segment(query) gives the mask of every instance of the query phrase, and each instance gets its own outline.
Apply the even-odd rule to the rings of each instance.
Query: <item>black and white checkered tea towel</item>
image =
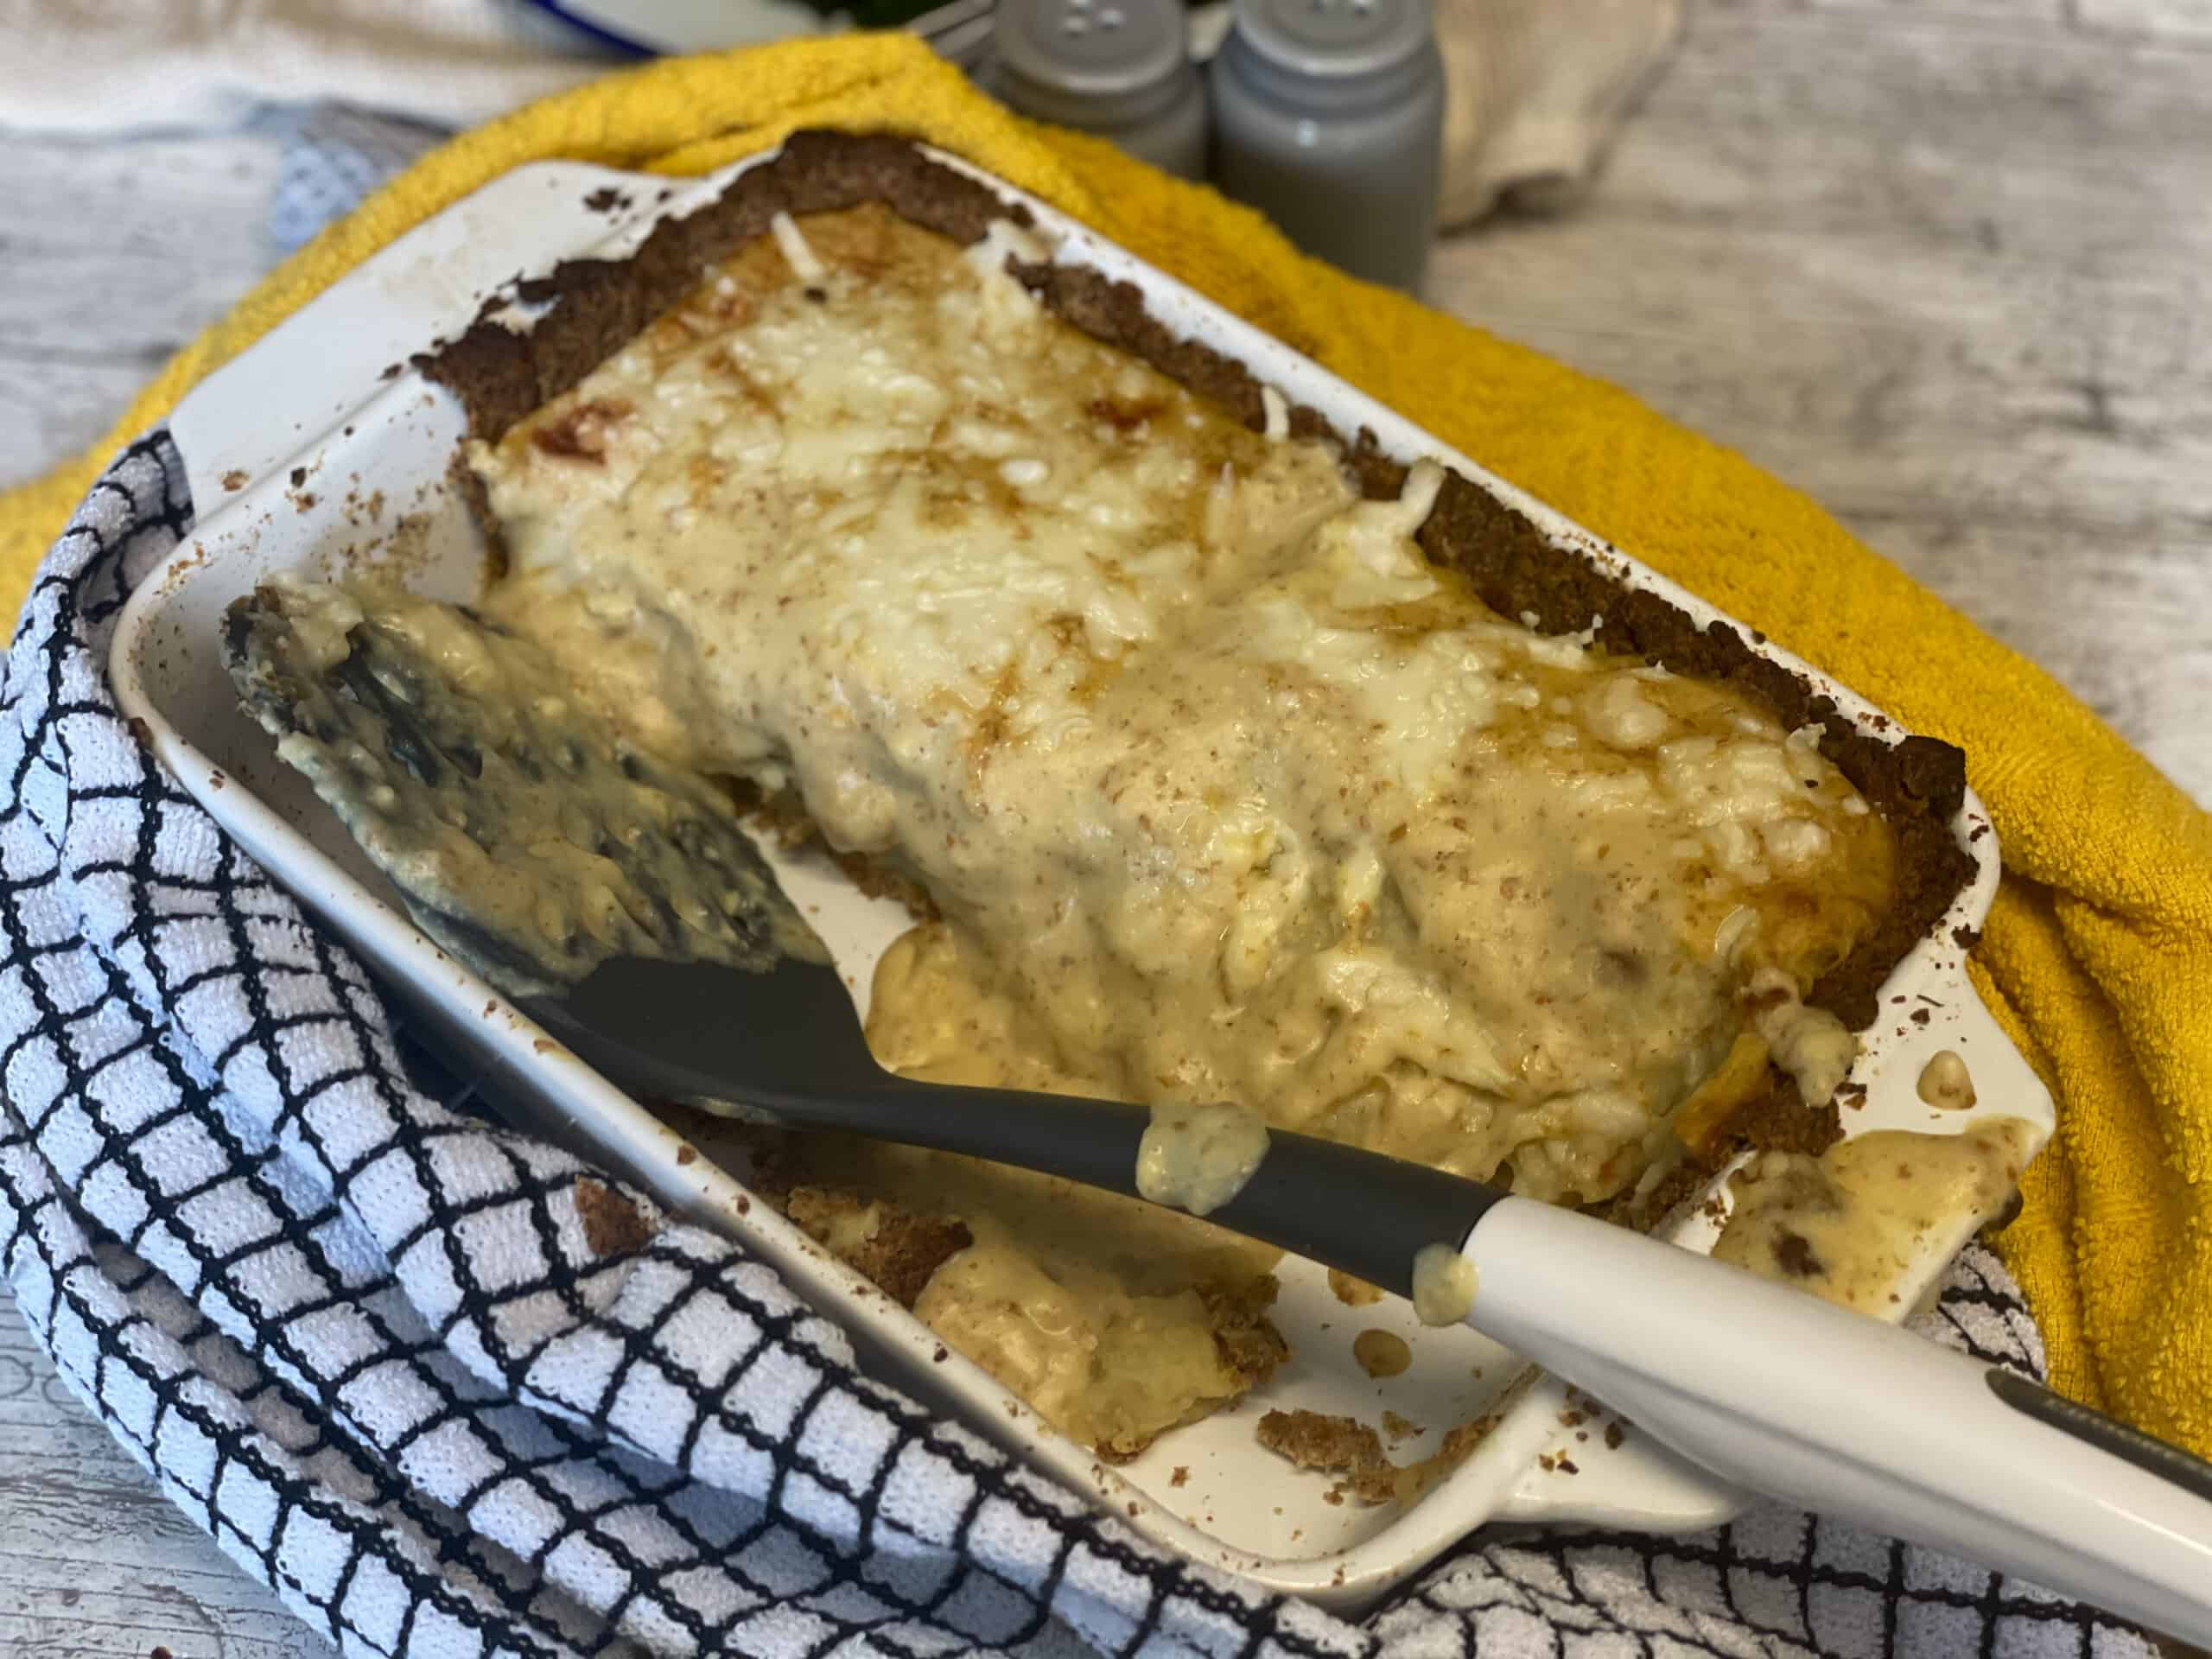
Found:
[[[664,1219],[560,1153],[475,1116],[422,1069],[362,975],[154,764],[118,717],[105,679],[105,647],[125,594],[184,532],[192,514],[176,452],[157,434],[121,456],[41,567],[7,658],[0,723],[0,1268],[71,1387],[226,1550],[351,1656],[886,1655],[1126,1651],[1325,1659],[1330,1656],[1986,1655],[2146,1655],[2138,1636],[2096,1614],[1931,1554],[1770,1509],[1721,1532],[1680,1541],[1581,1534],[1466,1546],[1358,1623],[1175,1563],[1120,1524],[855,1369],[846,1338],[731,1243]],[[2033,1371],[2040,1345],[2010,1281],[1979,1251],[1954,1273],[1934,1323],[1943,1339]]]

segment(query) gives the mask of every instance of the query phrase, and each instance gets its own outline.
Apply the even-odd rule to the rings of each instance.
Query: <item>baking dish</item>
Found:
[[[1133,1463],[1112,1469],[1039,1424],[1027,1408],[894,1306],[745,1193],[721,1167],[562,1052],[537,1052],[536,1031],[416,934],[340,829],[240,714],[216,650],[217,620],[229,601],[271,574],[384,560],[423,592],[465,598],[482,578],[484,548],[449,471],[465,420],[451,397],[395,364],[466,327],[486,297],[575,256],[619,257],[639,245],[657,219],[695,211],[767,156],[683,184],[561,163],[519,168],[388,248],[194,393],[172,423],[203,521],[174,558],[138,588],[119,626],[113,659],[119,698],[209,811],[359,950],[403,997],[465,1046],[517,1119],[612,1165],[690,1216],[736,1234],[862,1340],[875,1364],[1113,1508],[1166,1547],[1283,1590],[1351,1602],[1378,1594],[1485,1520],[1577,1520],[1662,1530],[1713,1524],[1734,1510],[1734,1497],[1627,1433],[1609,1446],[1605,1419],[1541,1382],[1518,1391],[1478,1450],[1404,1512],[1325,1502],[1326,1480],[1295,1471],[1253,1441],[1252,1421],[1271,1406],[1375,1416],[1384,1406],[1428,1430],[1392,1449],[1402,1461],[1424,1455],[1448,1427],[1497,1407],[1522,1368],[1470,1331],[1421,1343],[1413,1370],[1379,1384],[1350,1361],[1357,1328],[1412,1329],[1402,1306],[1345,1308],[1303,1264],[1287,1264],[1278,1320],[1296,1351],[1264,1395],[1166,1438]],[[1955,1130],[1974,1118],[1926,1108],[1913,1084],[1930,1054],[1955,1047],[1972,1063],[1981,1107],[2050,1128],[2050,1100],[1974,995],[1961,962],[1998,879],[1994,840],[1970,794],[1952,829],[1974,870],[1943,917],[1892,974],[1854,1077],[1866,1090],[1847,1127]],[[1386,456],[1432,455],[1480,483],[1563,548],[1581,553],[1704,623],[1719,615],[1291,352],[1032,199],[948,157],[939,157],[1033,217],[1055,244],[1054,262],[1132,283],[1167,330],[1206,344],[1346,432],[1369,428]],[[769,851],[864,995],[868,966],[908,919],[902,908],[863,898],[823,864]],[[1757,653],[1811,680],[1870,735],[1901,735],[1878,712],[1768,645]],[[1961,1238],[1932,1241],[1914,1287],[1929,1288]],[[1708,1242],[1716,1223],[1702,1210],[1684,1224],[1684,1243]]]

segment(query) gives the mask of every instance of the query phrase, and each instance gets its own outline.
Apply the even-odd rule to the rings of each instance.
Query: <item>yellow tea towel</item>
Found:
[[[467,135],[427,157],[290,260],[164,369],[98,452],[0,501],[0,592],[18,599],[33,563],[117,443],[157,421],[185,390],[372,251],[516,164],[554,156],[677,173],[700,171],[774,143],[795,127],[822,125],[912,134],[969,157],[1178,275],[1548,501],[1836,675],[1913,727],[1961,746],[2003,842],[2007,876],[1974,968],[1978,985],[2062,1101],[2058,1140],[2030,1173],[2023,1213],[1999,1241],[2044,1330],[2056,1386],[2209,1455],[2212,1452],[2212,822],[2059,686],[1866,550],[1805,497],[1611,389],[1516,346],[1302,258],[1253,213],[1128,161],[1100,143],[1027,124],[990,103],[910,37],[857,35],[653,65],[551,99]]]

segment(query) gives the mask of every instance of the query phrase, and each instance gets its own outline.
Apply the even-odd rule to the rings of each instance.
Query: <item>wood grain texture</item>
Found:
[[[262,226],[280,154],[268,137],[245,133],[105,143],[66,143],[11,133],[0,146],[0,486],[29,477],[98,440],[166,358],[223,312],[275,259]]]
[[[1433,300],[1624,386],[1822,499],[1861,535],[2069,683],[2202,801],[2212,793],[2212,322],[2204,321],[2212,259],[2212,0],[1708,0],[1592,195],[1571,219],[1495,225],[1444,244],[1431,270]],[[67,145],[10,135],[0,152],[0,484],[28,477],[98,436],[163,355],[219,312],[272,258],[261,227],[277,159],[273,143],[252,134]],[[65,1393],[0,1294],[0,1656],[144,1659],[159,1644],[181,1659],[302,1659],[330,1651],[232,1566]]]
[[[283,1607],[274,1594],[247,1579],[190,1520],[160,1497],[149,1477],[68,1392],[0,1285],[0,1656],[19,1659],[143,1659],[162,1646],[176,1659],[327,1659],[334,1649]]]
[[[9,134],[0,145],[0,486],[31,476],[99,439],[168,354],[215,318],[274,260],[261,226],[279,154],[267,137],[237,135],[71,144]],[[194,1523],[162,1498],[148,1476],[76,1402],[37,1347],[0,1283],[0,1659],[146,1659],[158,1646],[177,1659],[325,1659],[335,1650],[238,1569]]]
[[[2212,0],[2072,0],[2080,21],[2092,29],[2212,43]]]

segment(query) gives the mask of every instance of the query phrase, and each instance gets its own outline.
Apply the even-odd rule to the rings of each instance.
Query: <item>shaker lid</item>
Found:
[[[1183,70],[1188,61],[1187,28],[1182,0],[998,0],[993,17],[993,49],[1004,67],[1035,83],[1075,93],[1105,96],[1139,92],[1155,86]]]
[[[1234,29],[1256,54],[1285,70],[1316,78],[1344,79],[1392,69],[1418,54],[1432,35],[1431,0],[1233,0]]]

